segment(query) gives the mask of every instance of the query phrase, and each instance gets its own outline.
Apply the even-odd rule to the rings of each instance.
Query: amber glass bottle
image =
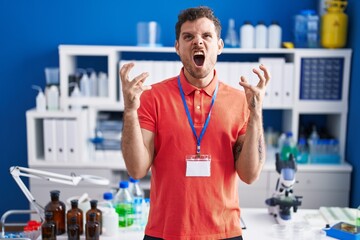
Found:
[[[67,223],[70,223],[71,218],[74,217],[76,218],[76,222],[79,226],[80,235],[83,234],[83,223],[84,225],[83,218],[83,212],[82,210],[78,208],[78,200],[76,199],[72,200],[71,201],[71,208],[67,213]]]
[[[74,216],[70,218],[67,223],[67,228],[68,240],[80,240],[80,228],[78,222],[77,222],[78,220],[76,216]]]
[[[94,212],[90,212],[88,216],[88,220],[86,222],[85,226],[86,238],[84,239],[89,240],[99,240],[100,238],[100,224],[97,222],[96,217],[97,219],[97,214]]]
[[[51,201],[45,206],[45,211],[48,212],[52,212],[53,214],[53,221],[55,222],[57,231],[57,235],[61,235],[61,234],[65,233],[65,213],[66,209],[65,204],[61,201],[59,200],[60,192],[61,191],[55,190],[54,190],[50,192]]]
[[[53,213],[51,212],[45,212],[45,220],[41,227],[42,240],[56,240],[56,225],[54,221],[53,220]]]
[[[99,224],[100,228],[100,234],[102,234],[102,214],[101,210],[98,209],[97,206],[98,201],[96,200],[91,200],[90,203],[91,209],[88,210],[86,214],[86,222],[88,222],[90,218],[90,214],[93,213],[97,214],[96,215],[96,220]]]

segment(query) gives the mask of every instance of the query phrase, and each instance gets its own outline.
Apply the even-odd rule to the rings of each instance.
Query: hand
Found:
[[[144,82],[149,75],[149,73],[145,72],[135,77],[134,79],[130,80],[128,75],[129,75],[130,70],[134,67],[135,63],[129,63],[124,65],[123,65],[120,70],[120,74],[122,93],[123,91],[124,104],[125,110],[137,110],[140,106],[140,97],[143,92],[152,88],[149,86],[144,85]]]
[[[270,79],[270,74],[265,66],[261,64],[260,67],[259,65],[260,70],[255,68],[253,70],[254,73],[258,76],[259,80],[258,84],[255,86],[250,85],[244,76],[241,76],[239,84],[244,88],[249,108],[251,112],[256,112],[261,114],[263,100],[265,95],[266,87]]]

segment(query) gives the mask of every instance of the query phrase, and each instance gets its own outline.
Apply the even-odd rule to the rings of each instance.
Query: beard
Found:
[[[201,69],[197,69],[193,64],[194,64],[192,60],[186,59],[185,59],[181,56],[180,55],[180,59],[183,64],[184,68],[193,78],[198,79],[203,79],[209,75],[213,71],[216,61],[216,57],[214,61],[206,62],[205,60],[204,64]]]

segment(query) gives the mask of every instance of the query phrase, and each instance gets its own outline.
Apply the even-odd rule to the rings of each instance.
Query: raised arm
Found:
[[[258,84],[255,86],[250,85],[242,75],[240,83],[239,84],[244,87],[250,113],[246,134],[239,137],[235,146],[234,153],[236,170],[241,180],[249,184],[256,180],[259,176],[266,158],[266,151],[264,137],[263,124],[262,105],[267,84],[270,79],[270,74],[264,65],[260,65],[260,69],[254,69],[253,72],[258,75],[259,80]]]
[[[154,148],[154,133],[145,129],[141,129],[137,111],[140,106],[140,96],[145,91],[151,89],[151,86],[146,86],[143,84],[149,73],[143,73],[130,80],[129,75],[130,70],[134,67],[134,63],[128,63],[121,67],[120,72],[120,76],[124,101],[124,108],[123,119],[124,123],[122,135],[122,152],[126,167],[130,176],[136,179],[144,177],[147,173],[152,163]]]

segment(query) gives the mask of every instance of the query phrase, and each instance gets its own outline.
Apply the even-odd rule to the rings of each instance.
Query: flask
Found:
[[[277,21],[272,21],[272,22],[269,27],[268,32],[268,48],[281,48],[282,36],[282,30],[280,26]]]
[[[53,213],[51,212],[45,212],[45,220],[41,227],[42,240],[56,240],[56,225],[54,221],[53,220]]]
[[[299,138],[298,145],[297,144],[297,149],[298,153],[296,157],[296,162],[299,163],[307,163],[308,161],[308,153],[309,155],[308,149],[306,143],[306,139],[304,138]]]
[[[85,233],[86,231],[85,238],[87,240],[99,240],[100,238],[100,225],[97,220],[97,216],[96,212],[90,212],[87,220],[85,226]]]
[[[296,160],[297,154],[297,152],[296,147],[293,140],[293,136],[292,132],[286,132],[286,138],[281,149],[280,160],[284,161],[288,161],[290,156],[291,153]]]
[[[322,47],[327,48],[343,48],[346,44],[347,36],[347,32],[348,18],[344,11],[347,5],[347,1],[335,0],[326,1],[327,10],[325,14],[321,18],[321,43]]]
[[[54,85],[52,85],[46,88],[46,100],[47,110],[51,111],[55,111],[59,109],[59,91],[58,86]]]
[[[45,207],[45,211],[48,212],[52,212],[53,216],[53,221],[55,222],[57,231],[56,235],[60,235],[64,233],[65,233],[65,212],[66,208],[64,203],[63,202],[59,200],[60,192],[61,191],[55,190],[54,190],[50,192],[51,200]]]
[[[129,185],[130,184],[126,181],[120,181],[119,186],[119,190],[115,196],[114,203],[115,208],[117,213],[119,217],[119,222],[118,220],[119,227],[123,227],[121,228],[128,227],[132,225],[133,225],[133,215],[134,209],[133,211],[132,201],[133,201],[130,193],[128,189]]]
[[[38,95],[36,97],[36,110],[40,112],[42,112],[46,111],[46,99],[44,94],[41,88],[41,87],[34,85],[31,87],[36,90],[38,90]]]
[[[134,216],[134,225],[136,229],[141,229],[141,224],[142,214],[144,199],[144,192],[141,188],[139,184],[139,180],[138,180],[131,177],[129,179],[131,184],[129,190],[131,195],[133,199]]]
[[[235,20],[231,18],[228,23],[228,28],[226,36],[224,43],[225,43],[225,47],[230,47],[234,48],[239,46],[239,43],[238,36],[235,29]]]
[[[74,216],[70,218],[67,223],[68,224],[67,228],[68,240],[80,240],[80,224],[79,226],[77,218],[78,217]]]
[[[98,201],[94,199],[92,200],[90,200],[90,204],[91,208],[86,212],[86,221],[87,223],[90,219],[90,214],[95,213],[96,219],[96,220],[99,224],[100,230],[100,234],[102,234],[102,212],[101,210],[97,208],[97,205]]]
[[[71,200],[71,208],[67,213],[67,220],[68,224],[71,220],[71,219],[75,217],[77,223],[79,227],[79,233],[82,234],[83,234],[83,212],[82,210],[78,208],[78,199],[75,199]]]
[[[257,25],[255,27],[255,48],[267,48],[268,40],[268,30],[263,21],[259,21]]]
[[[255,34],[253,25],[249,21],[245,21],[243,25],[240,28],[240,47],[243,48],[254,48],[254,38]]]

